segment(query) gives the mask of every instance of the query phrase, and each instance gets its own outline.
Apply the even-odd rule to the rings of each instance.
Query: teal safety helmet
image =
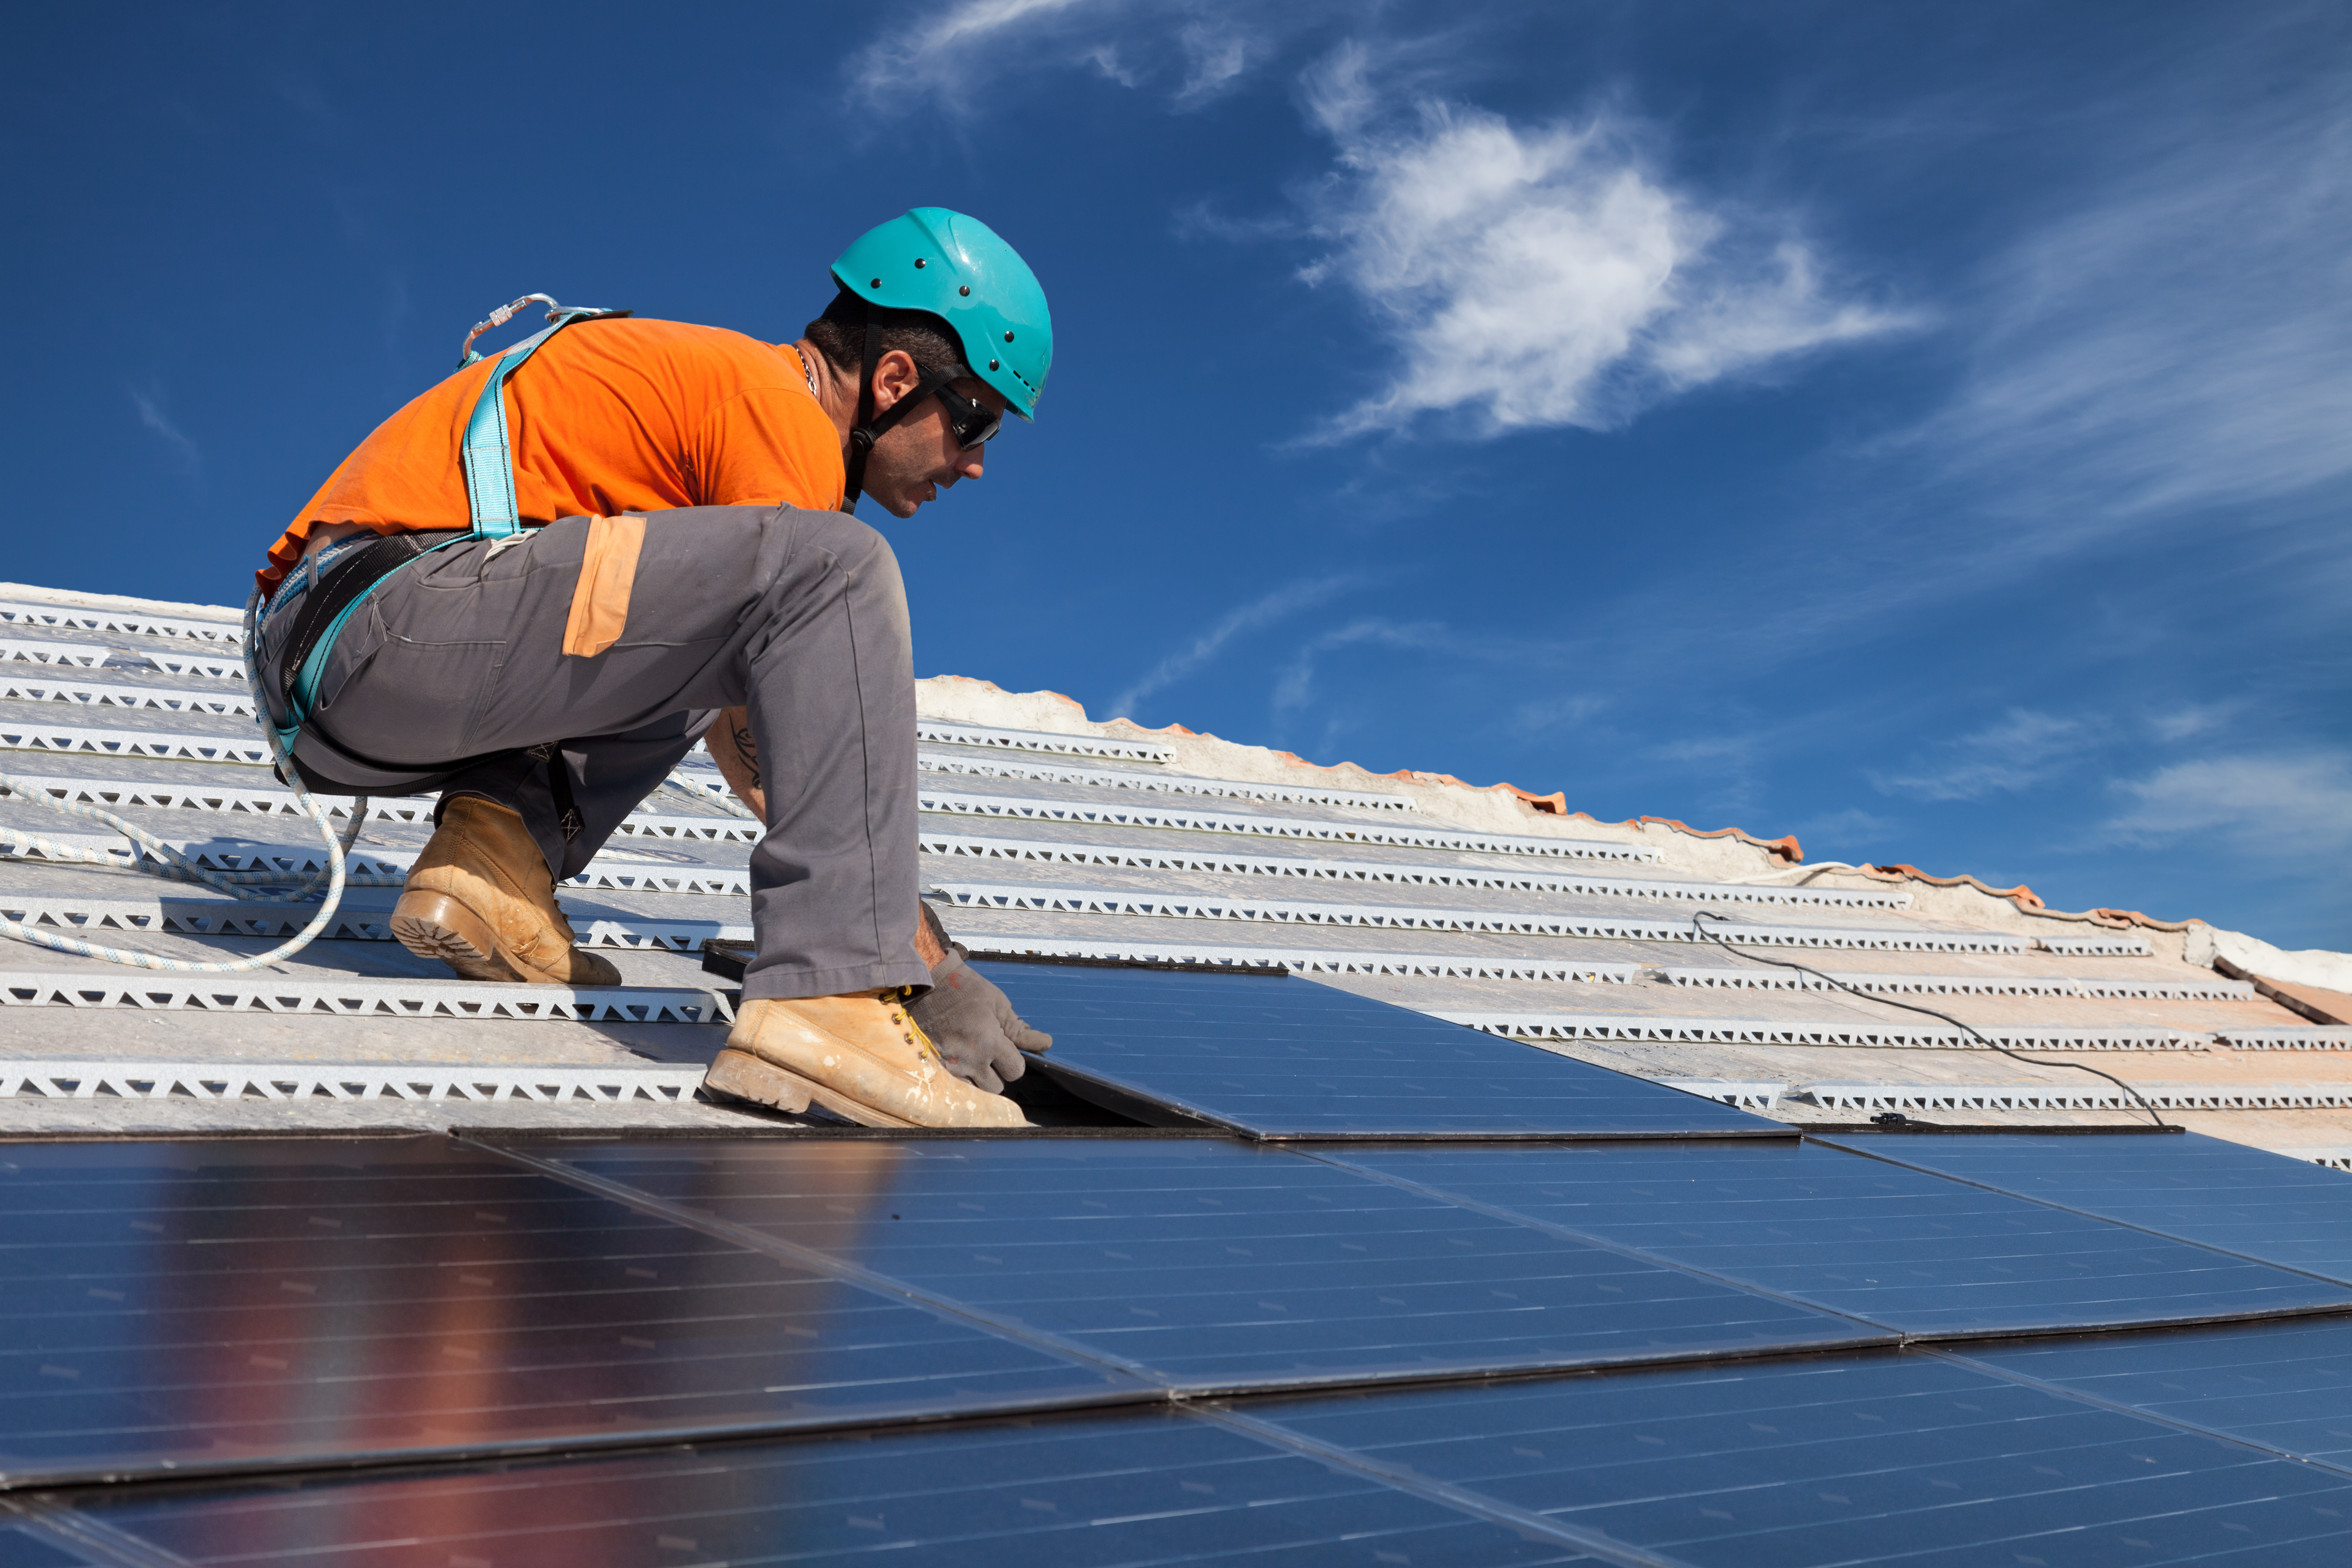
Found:
[[[879,308],[928,311],[946,321],[962,345],[971,374],[997,391],[1019,417],[1032,420],[1052,359],[1052,325],[1046,297],[1034,274],[1013,247],[976,218],[940,207],[917,207],[870,230],[851,244],[835,262],[831,273],[842,288]]]

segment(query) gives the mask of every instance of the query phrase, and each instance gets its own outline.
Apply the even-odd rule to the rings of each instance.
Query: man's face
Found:
[[[919,407],[881,436],[867,458],[863,491],[895,517],[906,518],[961,479],[981,479],[986,446],[962,450],[951,419],[938,396],[928,396]],[[977,379],[952,382],[949,390],[966,399],[976,398],[992,413],[1002,416],[1007,405],[1003,397]],[[877,384],[887,384],[884,375],[877,374]]]

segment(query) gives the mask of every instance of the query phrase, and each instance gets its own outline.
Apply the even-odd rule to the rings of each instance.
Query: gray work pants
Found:
[[[767,801],[766,832],[751,857],[756,956],[745,972],[744,997],[793,998],[929,983],[913,945],[918,912],[915,710],[908,617],[896,556],[880,534],[844,512],[727,506],[649,514],[621,637],[593,658],[561,653],[589,522],[567,518],[503,546],[470,539],[415,561],[388,577],[348,623],[324,668],[313,720],[296,746],[297,761],[348,793],[425,789],[483,795],[520,812],[559,881],[577,872],[726,707],[747,706]],[[577,821],[560,821],[547,762],[527,752],[552,745],[566,770]]]

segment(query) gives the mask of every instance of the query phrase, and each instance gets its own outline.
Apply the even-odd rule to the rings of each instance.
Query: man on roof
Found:
[[[548,333],[462,368],[386,420],[339,467],[269,552],[257,651],[269,715],[309,787],[343,795],[440,790],[435,832],[409,875],[391,923],[400,942],[471,979],[594,986],[619,983],[612,963],[580,946],[553,897],[700,738],[765,833],[751,855],[754,943],[738,1019],[706,1082],[722,1093],[798,1112],[814,1101],[866,1125],[1024,1125],[1001,1087],[1047,1044],[963,958],[918,899],[915,705],[908,606],[892,548],[851,512],[861,492],[902,519],[982,468],[1005,411],[1031,419],[1051,361],[1051,316],[1037,279],[1014,250],[982,223],[942,208],[918,208],[860,237],[833,266],[837,296],[795,343],[773,345],[723,329],[551,308]]]

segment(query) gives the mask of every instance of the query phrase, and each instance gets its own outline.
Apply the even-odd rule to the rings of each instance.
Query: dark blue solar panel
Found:
[[[1390,1175],[1920,1335],[2188,1321],[2352,1304],[2352,1289],[1829,1147],[1721,1140],[1710,1142],[1583,1143],[1553,1147],[1421,1145],[1328,1152],[1326,1158]]]
[[[387,1568],[636,1568],[637,1564],[883,1563],[946,1568],[1093,1568],[1178,1562],[1313,1568],[1494,1564],[1498,1568],[1591,1562],[1575,1552],[1178,1414],[1159,1414],[732,1447],[703,1452],[425,1478],[328,1481],[160,1500],[91,1498],[86,1514],[191,1563]]]
[[[1084,1092],[1090,1082],[1170,1109],[1168,1121],[1203,1120],[1267,1137],[1784,1135],[1790,1128],[1719,1103],[1305,980],[1018,963],[975,965],[1005,990],[1026,1020],[1055,1037],[1045,1065]]]
[[[2200,1134],[2084,1135],[2005,1134],[1837,1136],[1834,1142],[2012,1192],[2352,1284],[2352,1174]]]
[[[1899,1563],[1908,1568],[2145,1563],[2340,1564],[2352,1558],[2352,1479],[1907,1352],[1874,1353],[1475,1386],[1254,1402],[1244,1412],[1304,1437],[1699,1568],[1795,1568],[1801,1564]]]
[[[52,1543],[22,1527],[0,1523],[0,1568],[91,1568],[92,1559]]]
[[[2326,1319],[2147,1334],[2077,1338],[1972,1350],[1972,1359],[2103,1399],[2352,1469],[2352,1321]]]
[[[1100,1399],[1136,1390],[1134,1384],[641,1213],[438,1139],[392,1142],[19,1145],[0,1152],[0,1476],[7,1479],[455,1450],[756,1429]]]
[[[563,1151],[564,1161],[609,1180],[903,1282],[997,1321],[1194,1389],[1662,1359],[1715,1352],[1861,1342],[1880,1336],[1868,1327],[1410,1193],[1284,1150],[1212,1140],[1118,1140],[854,1142],[809,1139],[605,1145]]]

